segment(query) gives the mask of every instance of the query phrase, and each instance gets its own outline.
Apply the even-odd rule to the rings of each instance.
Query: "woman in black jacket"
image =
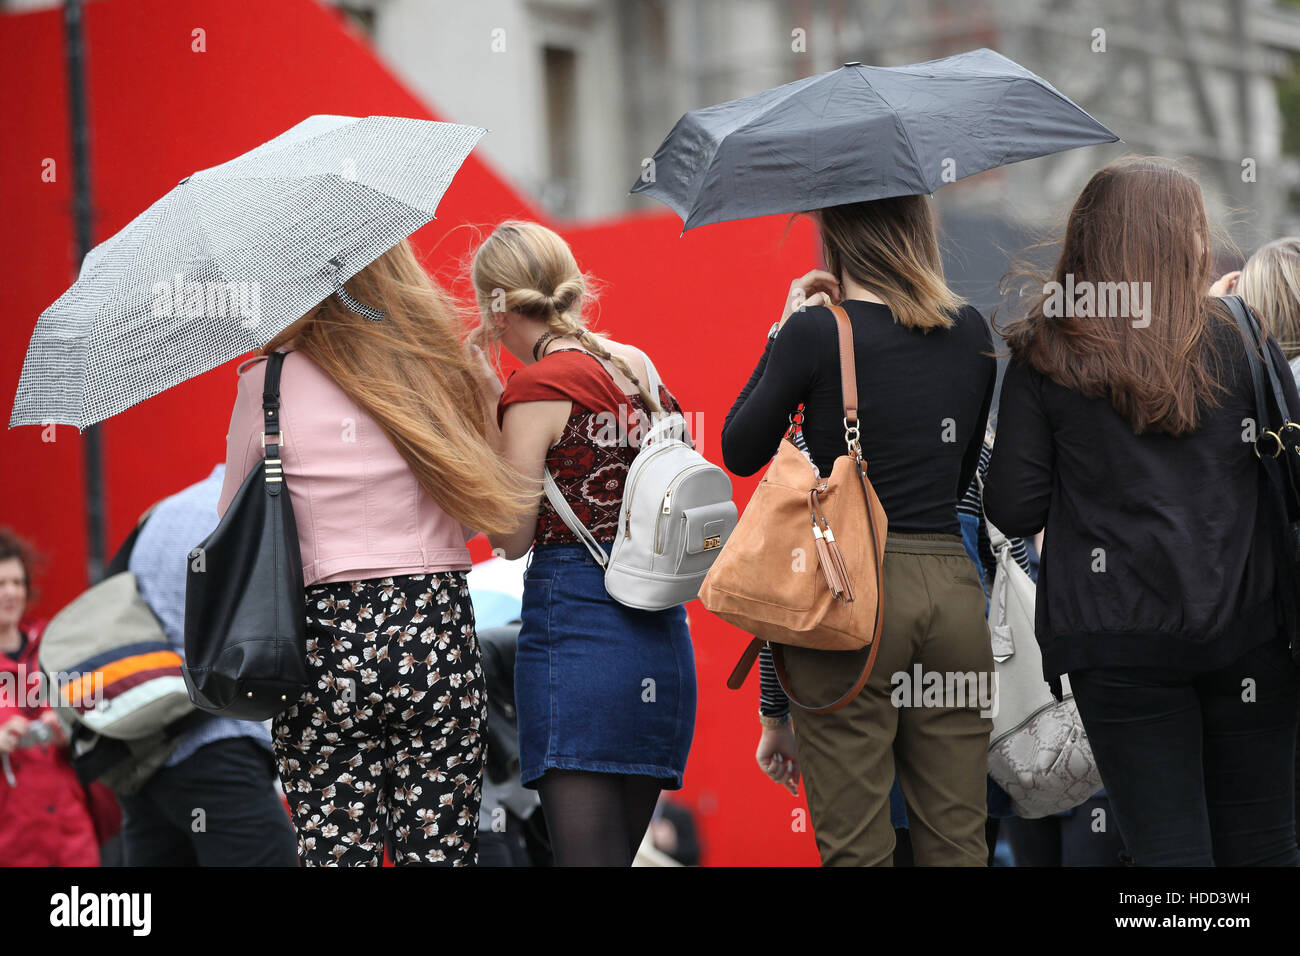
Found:
[[[863,456],[889,523],[883,569],[884,615],[878,655],[870,679],[858,697],[840,710],[820,715],[796,709],[792,719],[766,713],[757,758],[765,773],[795,791],[802,773],[821,859],[826,865],[890,865],[895,838],[889,815],[889,794],[896,770],[908,811],[916,864],[986,866],[985,842],[987,749],[991,723],[976,700],[928,700],[914,707],[912,695],[894,693],[917,674],[970,675],[986,683],[993,666],[981,585],[962,544],[956,506],[975,474],[995,377],[989,330],[982,316],[950,291],[944,281],[931,211],[925,196],[906,196],[821,209],[815,215],[829,272],[814,271],[793,284],[781,322],[770,330],[767,348],[722,428],[722,451],[728,469],[743,476],[756,472],[773,457],[796,409],[803,405],[803,441],[820,474],[829,477],[834,459],[846,452],[836,321],[824,301],[842,304],[852,328]],[[867,653],[785,648],[785,663],[793,697],[817,706],[841,697],[860,673]],[[769,655],[763,654],[765,686],[775,686]]]
[[[1300,683],[1274,609],[1275,568],[1269,508],[1255,451],[1254,394],[1243,340],[1224,304],[1208,295],[1212,240],[1198,184],[1164,160],[1127,160],[1094,175],[1074,205],[1055,272],[1025,317],[1005,331],[1012,357],[999,404],[1000,427],[985,487],[985,512],[1008,535],[1032,535],[1046,526],[1035,616],[1046,678],[1055,683],[1067,674],[1129,853],[1141,865],[1300,865],[1295,839],[1292,782]],[[1300,407],[1290,382],[1288,400]]]

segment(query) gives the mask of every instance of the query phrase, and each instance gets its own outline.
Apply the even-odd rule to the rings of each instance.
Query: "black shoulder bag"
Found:
[[[280,450],[279,383],[284,353],[275,352],[267,360],[263,396],[264,458],[249,472],[216,529],[190,554],[186,587],[184,676],[193,704],[206,712],[247,720],[266,720],[296,703],[306,687],[304,587],[300,552],[291,502],[285,488]]]
[[[1293,656],[1300,663],[1300,596],[1296,593],[1300,582],[1300,425],[1293,420],[1275,362],[1267,345],[1267,338],[1256,317],[1239,296],[1227,296],[1222,299],[1230,309],[1244,339],[1255,393],[1256,440],[1254,450],[1266,476],[1269,499],[1272,506],[1276,561],[1275,596],[1281,624],[1288,638]],[[1265,379],[1269,384],[1273,402],[1269,404],[1264,386]]]

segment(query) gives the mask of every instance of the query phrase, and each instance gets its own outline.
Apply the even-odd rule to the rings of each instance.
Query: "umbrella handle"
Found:
[[[358,301],[347,292],[344,286],[341,274],[342,268],[342,261],[337,257],[329,260],[329,264],[333,269],[333,274],[336,294],[347,308],[373,322],[380,322],[387,315],[386,311],[374,309]]]

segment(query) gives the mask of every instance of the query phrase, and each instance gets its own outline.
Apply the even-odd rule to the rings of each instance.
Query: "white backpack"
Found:
[[[627,475],[615,539],[609,555],[572,511],[547,468],[544,480],[546,495],[560,517],[605,570],[605,586],[610,596],[624,605],[641,610],[663,610],[696,598],[706,573],[737,524],[738,512],[731,498],[731,481],[722,469],[703,458],[686,439],[686,420],[680,413],[666,414],[647,430]],[[658,398],[660,383],[658,372],[643,351],[650,393]]]
[[[996,703],[989,749],[989,776],[1010,795],[1015,814],[1024,818],[1038,818],[1076,808],[1102,789],[1102,779],[1065,675],[1061,677],[1063,701],[1057,702],[1043,676],[1041,652],[1035,636],[1036,585],[1011,555],[1011,543],[992,523],[985,520],[997,566],[990,598],[988,621],[996,673]]]

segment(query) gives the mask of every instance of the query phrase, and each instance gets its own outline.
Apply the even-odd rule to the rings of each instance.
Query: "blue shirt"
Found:
[[[128,567],[136,577],[139,592],[158,618],[172,646],[184,658],[184,621],[187,566],[190,552],[214,530],[218,522],[217,505],[224,479],[225,464],[218,464],[207,478],[161,501],[148,517],[134,545]],[[255,722],[215,716],[183,734],[165,766],[177,765],[207,743],[239,736],[251,737],[271,749],[270,722]]]

